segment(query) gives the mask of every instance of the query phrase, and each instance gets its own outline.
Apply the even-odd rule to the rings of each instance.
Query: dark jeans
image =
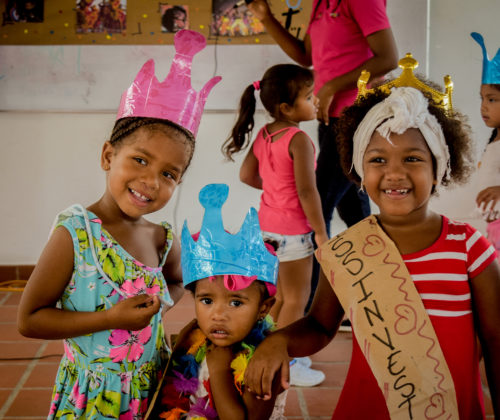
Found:
[[[355,224],[370,214],[370,206],[368,196],[356,185],[344,175],[340,162],[340,157],[338,153],[336,139],[338,118],[330,118],[330,124],[327,126],[321,122],[318,129],[318,139],[320,151],[317,159],[316,178],[317,187],[321,200],[323,215],[326,224],[327,232],[329,232],[334,209],[337,208],[339,215],[348,227]],[[311,291],[311,297],[307,306],[309,307],[317,285],[319,273],[319,265],[314,258]]]

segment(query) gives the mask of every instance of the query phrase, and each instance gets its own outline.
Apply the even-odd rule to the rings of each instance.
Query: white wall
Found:
[[[1,143],[0,212],[0,264],[28,264],[35,263],[47,237],[51,224],[56,213],[74,202],[88,205],[97,200],[103,192],[104,176],[99,167],[100,147],[109,135],[114,121],[114,112],[80,112],[9,111],[0,113]],[[417,0],[388,0],[388,10],[400,53],[412,52],[421,64],[420,71],[424,72],[428,67],[431,78],[439,82],[446,73],[451,74],[455,84],[455,106],[468,114],[480,149],[489,135],[489,130],[484,128],[480,119],[478,94],[481,68],[481,51],[468,34],[475,30],[484,34],[491,56],[499,46],[500,32],[494,18],[500,16],[499,0],[476,0],[470,4],[465,0]],[[200,227],[202,210],[197,200],[198,190],[208,182],[224,182],[230,185],[230,197],[224,209],[224,215],[228,230],[238,229],[249,206],[258,206],[259,192],[238,182],[239,165],[242,155],[236,163],[223,162],[220,147],[235,119],[234,113],[212,111],[204,114],[200,128],[196,153],[183,183],[165,209],[151,216],[152,220],[169,220],[178,229],[186,217],[192,230]],[[436,209],[456,218],[466,219],[473,205],[474,189],[472,184],[439,197],[433,204]],[[226,101],[223,109],[234,109],[244,86],[250,82],[246,73],[238,80],[238,72],[233,69],[242,61],[233,55],[232,65],[219,67],[219,74],[229,73],[234,92],[234,101]],[[267,46],[261,50],[266,53],[262,60],[266,66],[287,60],[277,47]],[[311,137],[316,138],[316,122],[302,124]],[[259,46],[253,46],[252,60],[259,59]],[[257,127],[266,120],[263,113],[257,115]],[[211,62],[206,65],[210,77],[214,66]],[[342,224],[334,224],[334,231],[341,229]],[[47,91],[58,88],[56,82],[53,87],[47,86]],[[0,46],[0,65],[3,51]]]

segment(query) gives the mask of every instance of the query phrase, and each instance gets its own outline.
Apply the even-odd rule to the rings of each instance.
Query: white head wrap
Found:
[[[450,158],[449,151],[440,125],[436,118],[428,112],[428,101],[418,89],[407,87],[392,88],[390,96],[370,109],[359,125],[353,137],[353,165],[362,182],[364,178],[363,165],[363,158],[367,147],[375,130],[390,142],[390,133],[403,134],[408,128],[415,128],[419,129],[436,161],[437,165],[436,172],[437,188],[443,179],[448,179],[450,170],[449,162]]]

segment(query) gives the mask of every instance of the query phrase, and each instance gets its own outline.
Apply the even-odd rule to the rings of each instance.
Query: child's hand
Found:
[[[223,371],[230,370],[230,365],[234,357],[232,350],[230,346],[223,347],[219,346],[211,345],[207,350],[207,364],[210,372],[213,373],[216,371]]]
[[[248,390],[253,393],[256,397],[265,400],[271,399],[273,381],[276,375],[281,371],[281,386],[285,389],[289,388],[289,364],[290,358],[288,354],[286,342],[280,338],[279,334],[272,334],[263,341],[257,348],[249,363],[245,372],[245,384]]]
[[[500,199],[500,186],[493,186],[484,189],[480,191],[476,198],[476,203],[478,207],[484,211],[488,208],[492,210]]]
[[[110,330],[111,329],[120,329],[136,331],[144,328],[149,324],[151,317],[159,311],[161,305],[158,297],[145,294],[141,294],[121,301],[106,311]]]

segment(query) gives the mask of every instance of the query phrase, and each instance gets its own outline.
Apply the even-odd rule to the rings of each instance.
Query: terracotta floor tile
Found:
[[[26,361],[25,363],[9,364],[4,362],[0,364],[0,373],[1,371],[0,380],[0,388],[13,388],[17,385],[25,370],[28,364]]]
[[[6,294],[6,300],[4,301],[4,305],[18,305],[20,301],[22,293],[18,292],[10,292]],[[1,295],[0,298],[1,300]]]
[[[43,390],[33,389],[21,390],[13,402],[6,414],[6,416],[40,416],[48,413],[50,405],[52,390],[47,388]]]
[[[326,347],[319,352],[310,357],[314,362],[349,362],[350,360],[352,348],[352,340],[340,339],[336,337]]]
[[[11,390],[9,389],[3,390],[5,389],[0,389],[0,408],[2,407],[10,395],[11,394]]]
[[[286,400],[285,415],[288,419],[291,416],[302,417],[302,413],[300,408],[296,389],[292,387],[288,391],[287,399]]]
[[[488,415],[493,415],[493,408],[491,399],[488,391],[483,393],[484,396],[485,412]]]
[[[340,389],[325,388],[319,387],[321,388],[303,388],[302,391],[307,404],[307,408],[310,416],[327,416],[331,418],[332,415],[341,391]]]
[[[3,323],[11,323],[15,324],[17,321],[17,305],[7,305],[3,304],[5,305],[0,306],[0,321]]]
[[[337,388],[341,388],[345,380],[349,366],[348,363],[313,363],[312,368],[320,370],[324,372],[326,377],[323,383],[321,383],[320,387]]]
[[[58,362],[64,353],[63,341],[61,340],[50,340],[48,341],[47,342],[47,346],[44,351],[42,355],[42,356],[47,357],[45,356],[53,355],[52,357],[42,359],[45,361],[54,360]]]
[[[0,341],[33,341],[33,339],[22,336],[18,331],[16,323],[10,322],[12,323],[0,323]]]
[[[41,341],[21,341],[17,342],[10,342],[2,343],[0,347],[0,352],[1,358],[17,359],[24,358],[31,358],[35,356],[37,352],[40,348],[43,342]]]
[[[25,417],[14,415],[16,416],[5,416],[4,415],[3,420],[46,420],[47,418],[47,414],[46,414],[42,416],[33,416]]]
[[[33,369],[30,375],[23,386],[26,388],[34,387],[37,388],[43,387],[44,388],[52,388],[55,382],[57,372],[59,363],[41,363],[39,362]]]
[[[175,310],[173,309],[167,312],[163,317],[165,323],[176,322],[182,322],[186,325],[186,319],[190,320],[194,318],[195,317],[194,308],[186,307],[185,309],[179,310]]]

